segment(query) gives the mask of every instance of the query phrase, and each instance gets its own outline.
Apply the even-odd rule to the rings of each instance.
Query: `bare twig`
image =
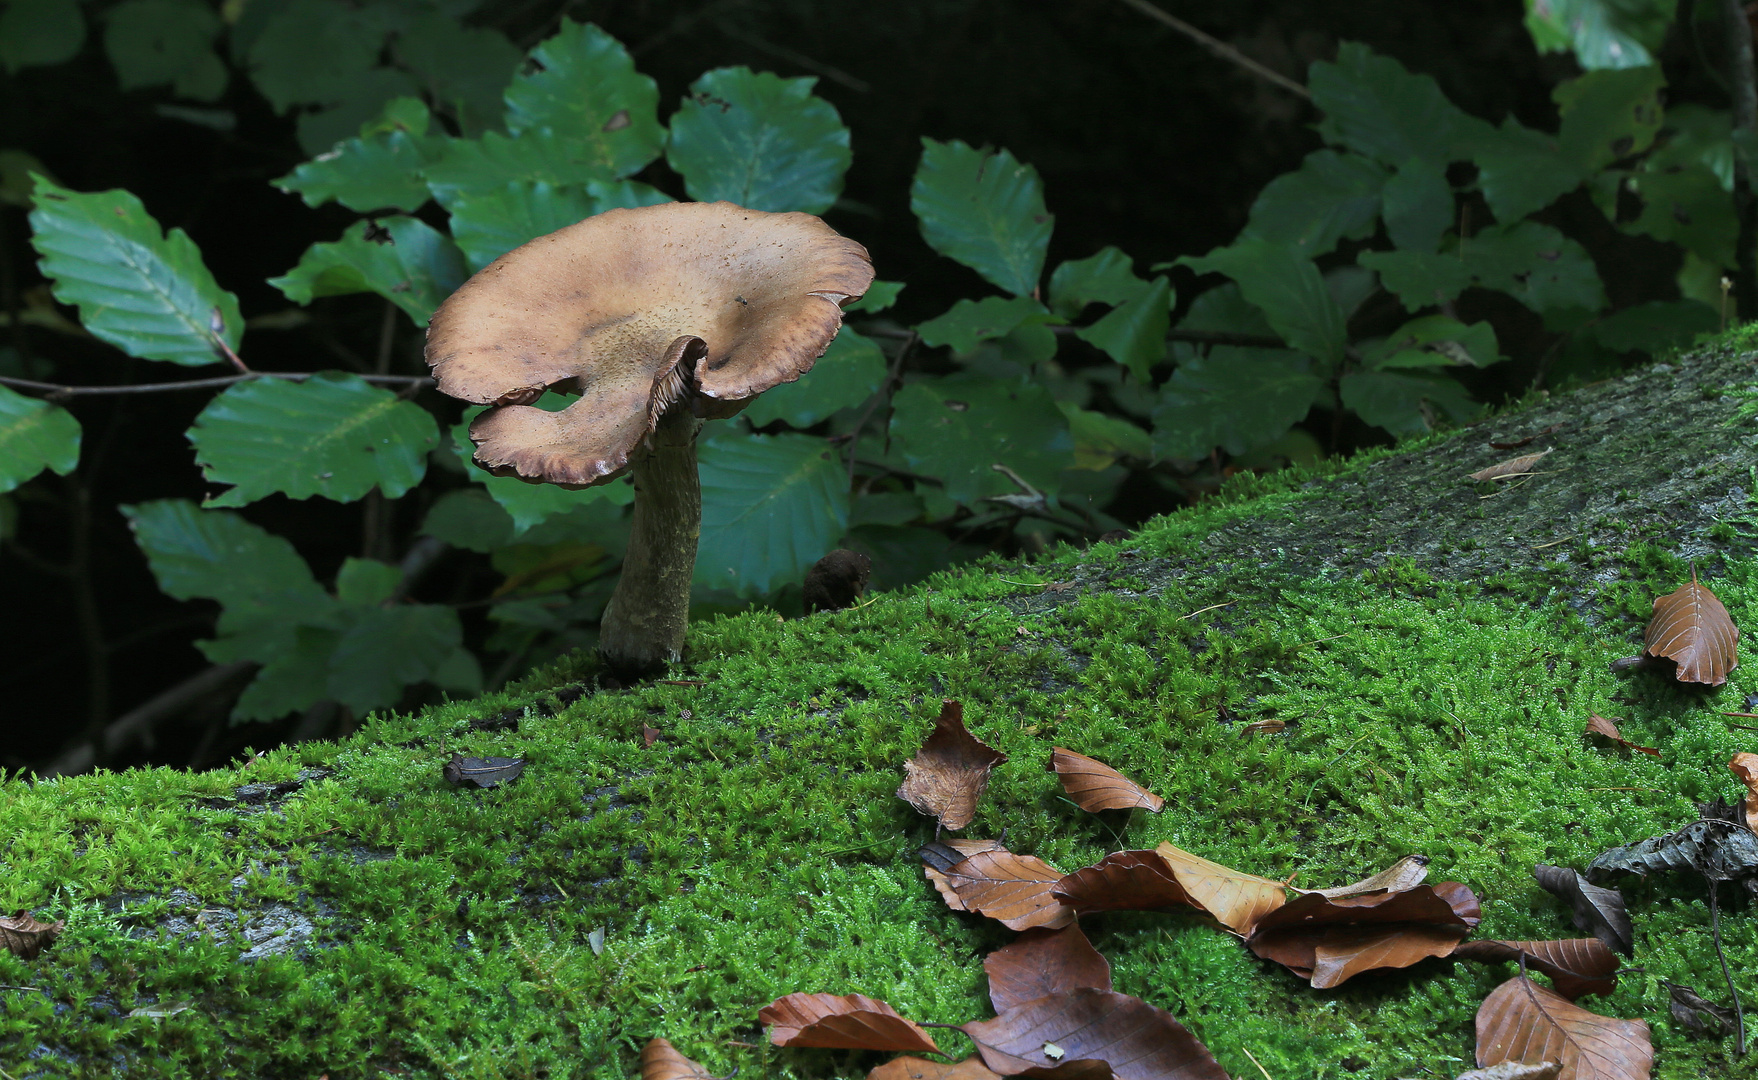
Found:
[[[903,333],[904,340],[892,362],[883,383],[861,414],[853,428],[849,441],[849,456],[847,466],[848,485],[852,492],[857,459],[857,452],[862,432],[875,411],[890,400],[901,374],[902,368],[909,354],[920,340],[915,331],[911,330]]]
[[[207,695],[227,688],[230,683],[255,670],[259,666],[253,661],[238,661],[209,668],[174,686],[106,725],[99,734],[106,756],[150,735],[152,728],[164,718],[175,715]],[[91,768],[98,756],[95,746],[88,742],[63,753],[42,770],[45,776],[76,774]]]
[[[1311,92],[1302,85],[1246,56],[1237,49],[1164,11],[1147,0],[1120,0],[1126,5],[1195,41],[1215,55],[1238,65],[1255,75],[1307,100],[1311,99]],[[1731,4],[1738,0],[1726,0]]]
[[[173,382],[119,385],[65,385],[12,377],[0,376],[0,384],[21,390],[37,392],[52,400],[58,400],[79,396],[112,395],[169,392],[220,388],[259,378],[272,378],[298,382],[311,378],[315,372],[275,372],[253,371],[246,374]],[[414,385],[433,386],[433,379],[423,376],[367,374],[360,377],[369,383],[404,386]]]
[[[1719,925],[1718,894],[1718,884],[1715,879],[1706,877],[1709,886],[1710,908],[1712,920],[1713,941],[1729,992],[1734,1004],[1737,1028],[1737,1056],[1744,1056],[1746,1052],[1746,1040],[1742,1006],[1729,971],[1721,940]]]
[[[742,31],[729,20],[721,20],[717,26],[723,34],[765,53],[790,63],[860,93],[871,92],[871,84],[842,70],[787,47]]]

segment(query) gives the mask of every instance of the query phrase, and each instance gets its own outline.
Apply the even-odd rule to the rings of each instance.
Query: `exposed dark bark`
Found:
[[[1743,3],[1739,0],[1723,0],[1721,5],[1728,47],[1728,82],[1733,102],[1733,128],[1736,134],[1758,132],[1758,77],[1755,73],[1753,36]],[[1744,320],[1758,319],[1758,198],[1750,165],[1743,154],[1737,156],[1735,203],[1738,224],[1737,261],[1735,296],[1740,317]]]

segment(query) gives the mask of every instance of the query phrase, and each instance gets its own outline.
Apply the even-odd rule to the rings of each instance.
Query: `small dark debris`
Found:
[[[471,728],[478,731],[516,731],[525,714],[525,709],[514,708],[505,710],[492,716],[472,719],[468,722]]]
[[[583,683],[573,683],[557,689],[552,693],[559,708],[566,708],[589,694],[592,689]]]
[[[443,765],[442,774],[447,781],[459,785],[470,783],[485,789],[513,780],[520,775],[526,763],[524,759],[499,757],[477,758],[454,754],[452,760]]]
[[[1221,724],[1230,724],[1238,722],[1242,719],[1238,713],[1223,704],[1217,707],[1216,714],[1216,721]]]
[[[866,589],[871,575],[872,565],[869,556],[839,547],[828,553],[809,569],[803,582],[804,608],[807,613],[841,610],[854,605]]]

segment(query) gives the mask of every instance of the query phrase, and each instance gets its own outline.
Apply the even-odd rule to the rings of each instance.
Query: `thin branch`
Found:
[[[894,358],[883,384],[857,420],[849,440],[849,457],[847,465],[848,487],[853,490],[856,465],[856,453],[862,431],[876,410],[884,403],[889,401],[901,374],[902,368],[908,355],[920,339],[914,331],[908,331],[903,344]]]
[[[0,376],[0,384],[17,389],[37,392],[52,400],[60,400],[77,396],[90,396],[169,392],[220,388],[259,378],[272,378],[298,382],[308,380],[315,372],[274,372],[254,371],[246,374],[173,382],[121,385],[65,385],[12,377]],[[431,378],[423,376],[368,374],[359,377],[370,383],[401,386],[427,387],[435,384]]]
[[[742,31],[729,21],[723,20],[717,26],[723,34],[760,51],[796,65],[808,71],[860,93],[871,92],[871,84],[829,64],[823,63],[795,50]]]
[[[231,684],[260,667],[255,661],[238,661],[208,668],[172,687],[105,726],[99,736],[107,757],[136,741],[148,737],[159,721],[180,713],[208,694],[231,690]],[[65,752],[53,760],[42,772],[42,776],[69,775],[89,770],[98,756],[96,749],[89,741]]]
[[[1192,25],[1167,13],[1147,0],[1120,0],[1126,5],[1190,38],[1220,58],[1227,60],[1268,81],[1305,99],[1311,100],[1311,92],[1302,85],[1246,56],[1235,48],[1209,35]]]
[[[1746,1039],[1742,1007],[1729,970],[1723,949],[1719,927],[1718,894],[1718,882],[1714,879],[1705,877],[1709,885],[1710,906],[1714,944],[1736,1013],[1737,1031],[1737,1056],[1743,1057],[1746,1053]]]
[[[1742,133],[1749,137],[1758,130],[1758,76],[1755,72],[1753,35],[1744,4],[1739,0],[1722,0],[1721,6],[1727,50],[1728,76],[1733,108],[1733,130],[1737,141]],[[1758,236],[1758,181],[1744,154],[1736,154],[1735,202],[1738,226],[1736,289],[1736,305],[1743,321],[1758,319],[1758,257],[1753,250]]]

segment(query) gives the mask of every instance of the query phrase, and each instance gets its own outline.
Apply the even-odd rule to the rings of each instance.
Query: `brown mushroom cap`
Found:
[[[699,415],[730,415],[756,394],[808,372],[841,326],[841,304],[864,294],[874,275],[866,250],[807,213],[763,213],[721,202],[668,204],[608,211],[529,242],[494,261],[461,286],[437,311],[429,324],[426,354],[442,393],[491,406],[471,427],[479,462],[495,470],[572,486],[603,482],[621,471],[655,420],[682,393],[681,370],[688,370]],[[578,386],[582,398],[556,414],[529,406],[545,389],[562,384]]]

